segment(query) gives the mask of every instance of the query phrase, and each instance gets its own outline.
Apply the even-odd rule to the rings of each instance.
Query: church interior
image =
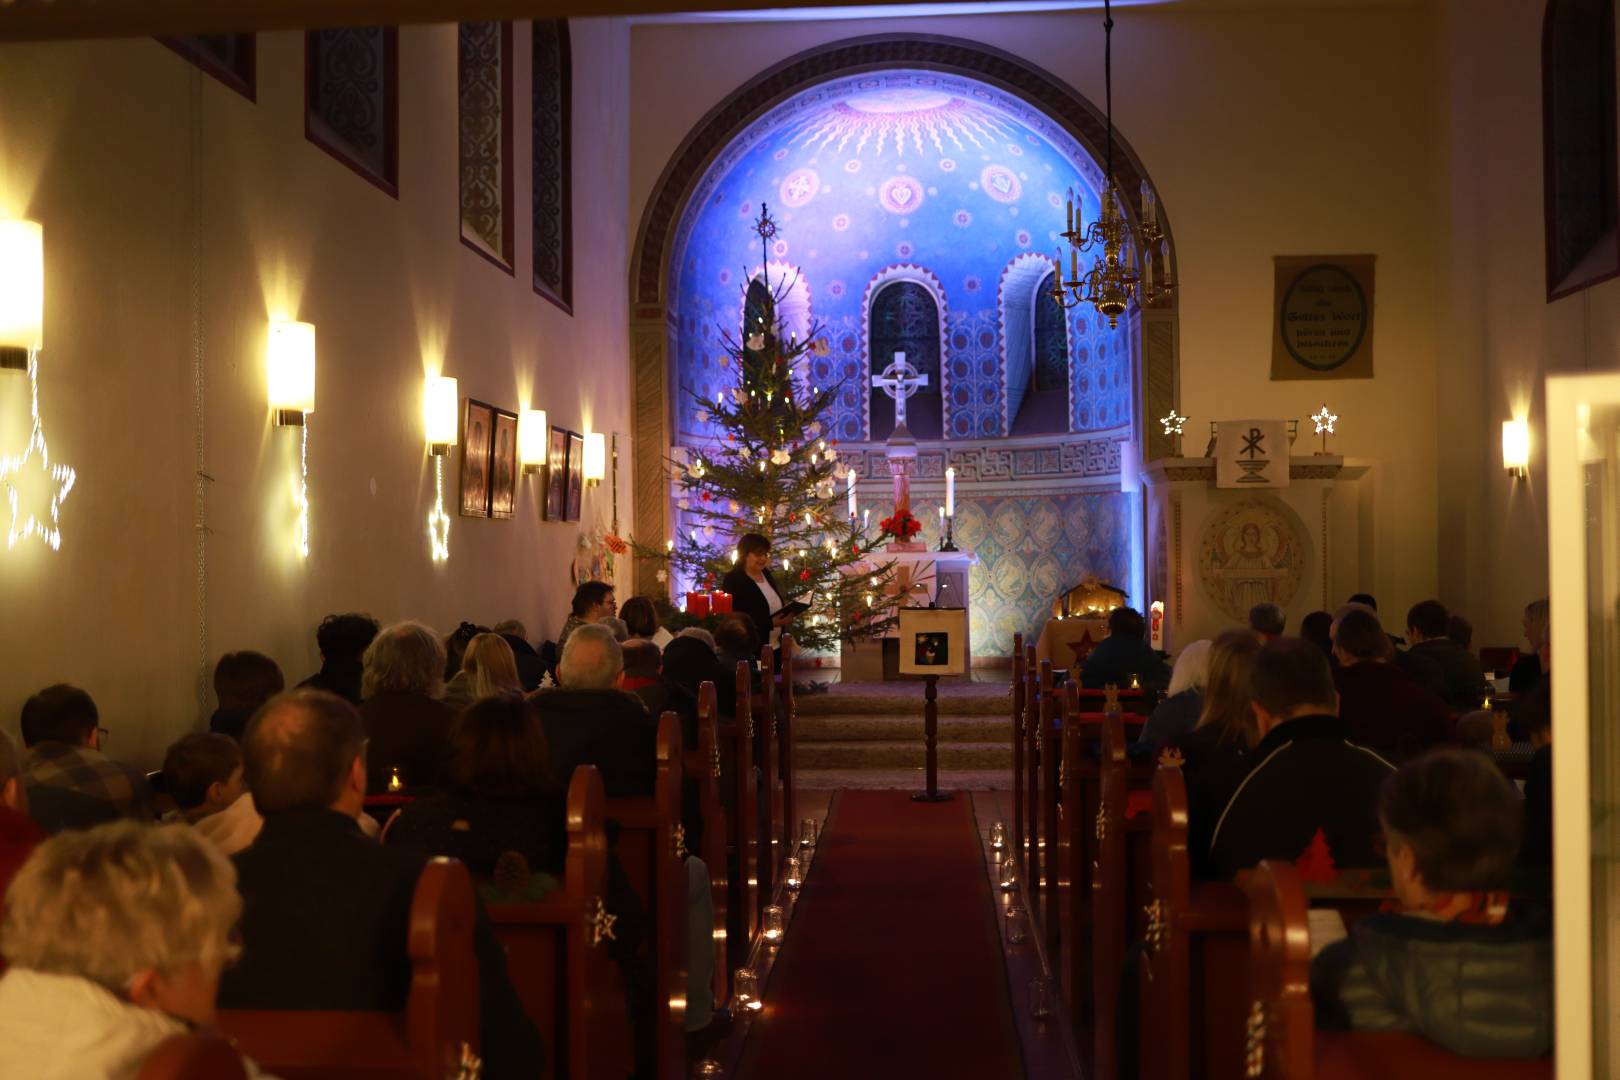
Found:
[[[1620,1075],[1620,746],[1606,721],[1620,706],[1620,83],[1615,0],[1031,0],[751,4],[741,0],[149,0],[0,2],[0,582],[0,1076],[784,1078],[813,1075],[1073,1078],[1602,1077]],[[83,1039],[57,1037],[53,1016],[83,1016]]]

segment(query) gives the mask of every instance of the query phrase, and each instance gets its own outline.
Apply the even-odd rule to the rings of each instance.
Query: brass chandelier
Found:
[[[1105,0],[1105,97],[1107,128],[1105,182],[1099,218],[1087,224],[1072,191],[1067,204],[1067,228],[1061,235],[1069,247],[1068,281],[1063,280],[1063,257],[1059,251],[1054,300],[1067,310],[1088,303],[1108,319],[1113,329],[1133,297],[1145,307],[1166,296],[1178,284],[1171,278],[1168,241],[1158,222],[1155,194],[1145,178],[1141,186],[1141,222],[1134,228],[1124,215],[1122,201],[1113,173],[1113,146],[1111,70],[1111,0]],[[1079,255],[1096,252],[1090,270],[1081,276]]]

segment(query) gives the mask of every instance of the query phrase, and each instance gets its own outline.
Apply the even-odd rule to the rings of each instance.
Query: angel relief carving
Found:
[[[1298,592],[1309,543],[1296,517],[1285,507],[1267,502],[1245,501],[1220,512],[1210,520],[1203,533],[1199,557],[1199,579],[1204,592],[1223,614],[1241,621],[1253,605],[1269,601],[1285,608]]]

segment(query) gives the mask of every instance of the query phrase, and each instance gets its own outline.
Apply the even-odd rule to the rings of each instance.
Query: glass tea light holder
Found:
[[[783,874],[783,884],[790,891],[796,892],[802,885],[802,868],[800,859],[796,857],[789,857],[784,861]]]
[[[1006,908],[1006,936],[1008,944],[1024,944],[1027,940],[1028,933],[1027,916],[1022,906],[1013,905]]]
[[[733,984],[733,1001],[735,1008],[747,1013],[759,1013],[763,1008],[763,1003],[759,995],[757,976],[751,968],[744,968],[735,969]]]
[[[777,905],[770,905],[764,908],[762,935],[767,942],[774,943],[780,942],[784,934],[784,911],[782,907]]]
[[[1007,835],[1004,823],[997,821],[990,826],[989,835],[990,848],[999,854],[1006,849]]]
[[[799,841],[802,848],[809,849],[814,849],[819,838],[819,822],[813,818],[806,818],[801,820],[800,824]]]
[[[1051,1017],[1054,1011],[1055,997],[1053,979],[1046,977],[1038,977],[1030,981],[1029,988],[1030,1013],[1033,1019],[1043,1022]]]
[[[386,784],[386,788],[389,793],[400,793],[404,788],[404,783],[399,766],[391,766]]]
[[[1010,891],[1016,886],[1017,866],[1014,856],[1008,855],[1001,860],[999,874],[999,886],[1004,891]]]

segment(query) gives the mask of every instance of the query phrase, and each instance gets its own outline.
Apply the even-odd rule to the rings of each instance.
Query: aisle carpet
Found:
[[[990,885],[969,799],[961,796],[945,804],[914,804],[904,792],[844,791],[836,801],[766,993],[767,1009],[752,1031],[739,1075],[760,1080],[823,1080],[827,1077],[972,1077],[984,1080],[1023,1077],[1021,1054],[1009,1002]]]

